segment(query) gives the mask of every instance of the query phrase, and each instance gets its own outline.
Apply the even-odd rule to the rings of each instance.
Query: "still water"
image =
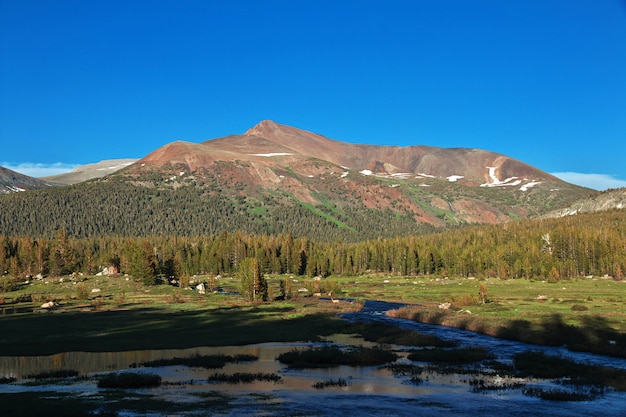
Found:
[[[266,343],[236,347],[199,347],[194,349],[95,353],[85,352],[67,352],[55,355],[34,357],[0,357],[0,378],[16,378],[16,383],[0,384],[0,416],[2,409],[3,393],[32,392],[51,397],[60,392],[94,400],[94,407],[105,406],[116,411],[121,416],[186,416],[209,415],[232,416],[333,416],[350,413],[362,416],[463,416],[479,414],[484,417],[541,415],[558,417],[587,416],[626,417],[626,393],[609,392],[594,401],[570,402],[553,402],[523,395],[521,388],[475,392],[469,383],[476,375],[460,373],[439,373],[436,368],[423,372],[419,383],[413,383],[408,376],[397,376],[385,367],[337,367],[321,369],[289,369],[276,360],[277,355],[295,349],[305,349],[321,343]],[[135,372],[148,372],[161,375],[163,383],[160,388],[127,390],[116,395],[130,399],[149,396],[171,404],[187,404],[175,412],[156,409],[138,411],[127,405],[115,406],[119,398],[111,399],[103,395],[103,390],[97,387],[95,375],[130,369]],[[513,353],[531,348],[540,348],[450,329],[391,319],[384,315],[384,311],[397,307],[391,304],[371,302],[360,312],[347,315],[347,320],[390,320],[405,327],[415,326],[417,330],[432,333],[444,338],[461,340],[464,345],[487,346],[504,361]],[[142,363],[161,359],[217,354],[234,355],[245,354],[257,356],[257,361],[226,364],[222,369],[207,369],[173,366],[149,368],[136,366]],[[272,373],[280,375],[282,383],[258,382],[247,384],[209,383],[207,378],[216,372],[228,374],[240,373]],[[78,378],[41,384],[29,384],[28,375],[57,370],[75,370],[80,374]],[[492,373],[488,383],[506,385],[514,382],[526,386],[551,387],[554,382],[529,379],[511,380]],[[598,363],[626,369],[626,360],[574,353],[576,359],[588,363]],[[197,400],[208,395],[223,395],[229,404],[225,407],[213,408]],[[363,340],[342,335],[329,338],[328,343],[368,346]],[[317,389],[312,386],[317,382],[341,379],[346,380],[346,386]],[[400,355],[399,363],[409,364],[403,346],[392,346]],[[555,348],[546,348],[553,354]]]

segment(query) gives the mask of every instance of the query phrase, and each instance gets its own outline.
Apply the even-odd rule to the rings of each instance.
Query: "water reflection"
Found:
[[[177,357],[189,357],[195,355],[210,355],[223,354],[227,355],[248,354],[257,356],[260,361],[274,361],[275,356],[296,347],[303,347],[307,344],[274,344],[273,343],[243,346],[217,347],[201,347],[186,349],[152,350],[143,350],[119,352],[67,352],[46,356],[0,356],[0,377],[10,377],[21,379],[27,376],[44,372],[64,370],[75,370],[82,376],[98,372],[127,369],[141,363],[163,359],[169,359]]]

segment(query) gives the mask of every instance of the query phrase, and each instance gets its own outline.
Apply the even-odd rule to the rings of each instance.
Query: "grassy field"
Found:
[[[403,302],[416,305],[394,312],[394,316],[430,323],[462,328],[501,337],[548,345],[566,345],[573,350],[590,351],[617,356],[626,357],[626,282],[607,279],[583,278],[556,282],[521,280],[478,279],[435,277],[413,277],[368,276],[364,277],[338,279],[338,284],[350,297],[380,299]]]
[[[395,312],[397,316],[432,323],[465,328],[499,336],[552,345],[566,344],[574,350],[586,350],[626,357],[626,283],[611,280],[583,278],[552,283],[540,281],[427,277],[372,276],[330,277],[335,297],[352,298],[354,302],[332,303],[314,296],[316,281],[303,277],[267,276],[271,296],[278,295],[280,280],[291,279],[293,299],[255,304],[246,303],[242,298],[228,292],[237,291],[238,282],[230,277],[219,278],[217,284],[224,292],[202,294],[190,289],[182,289],[168,285],[147,286],[129,277],[79,277],[47,278],[0,288],[12,288],[0,294],[0,333],[0,351],[4,355],[33,355],[75,350],[92,351],[114,351],[246,344],[271,341],[306,341],[330,334],[354,331],[353,327],[337,317],[338,313],[360,309],[362,300],[373,299],[400,302],[415,305]],[[51,300],[55,305],[48,309],[40,307]],[[208,277],[194,277],[194,281],[208,281]]]

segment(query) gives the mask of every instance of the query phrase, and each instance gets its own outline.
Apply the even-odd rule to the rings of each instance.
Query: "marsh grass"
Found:
[[[573,391],[556,388],[530,387],[527,387],[522,390],[524,395],[539,398],[548,401],[590,401],[594,400],[603,393],[594,389]]]
[[[354,346],[344,349],[334,345],[304,350],[293,349],[291,351],[280,354],[276,359],[292,368],[318,368],[331,367],[343,365],[352,366],[367,366],[380,365],[396,361],[399,356],[393,352],[380,348],[354,347]]]
[[[331,379],[323,381],[320,381],[313,384],[312,387],[319,390],[319,389],[323,389],[333,387],[347,387],[348,385],[348,381],[342,378],[337,378],[339,379]]]
[[[97,384],[98,388],[130,389],[141,388],[150,388],[159,387],[161,384],[161,377],[158,375],[150,373],[126,372],[110,373],[99,377]]]
[[[37,380],[48,379],[72,378],[78,376],[79,372],[75,370],[56,370],[52,371],[41,372],[36,374],[31,374],[26,376],[27,379],[33,379]]]
[[[233,384],[246,383],[252,383],[257,381],[262,382],[282,383],[282,377],[274,373],[236,373],[232,374],[218,373],[208,376],[208,382],[213,382]]]
[[[418,385],[424,382],[424,378],[421,375],[425,372],[423,367],[410,364],[389,364],[383,368],[390,370],[394,376],[401,377],[409,377],[409,382],[415,385]]]
[[[608,387],[622,392],[626,392],[626,370],[624,370],[596,365],[584,364],[558,356],[548,355],[542,352],[532,351],[527,351],[514,355],[513,360],[514,366],[517,372],[523,376],[531,376],[539,378],[554,379],[560,379],[562,383],[570,385],[585,386]]]
[[[195,355],[185,358],[181,358],[177,357],[168,359],[161,359],[152,361],[142,362],[139,366],[150,367],[159,367],[179,365],[191,367],[210,369],[222,368],[228,363],[236,363],[254,361],[258,360],[258,357],[253,355],[241,354],[233,356],[219,354],[221,355]]]

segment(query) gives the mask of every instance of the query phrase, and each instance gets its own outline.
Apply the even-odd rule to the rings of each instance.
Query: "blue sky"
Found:
[[[601,189],[626,186],[626,4],[625,0],[265,0],[261,1],[131,0],[0,0],[0,165],[36,176],[106,159],[141,157],[172,140],[200,141],[243,132],[265,118],[319,133],[331,138],[355,143],[479,148],[502,153],[579,184]]]

